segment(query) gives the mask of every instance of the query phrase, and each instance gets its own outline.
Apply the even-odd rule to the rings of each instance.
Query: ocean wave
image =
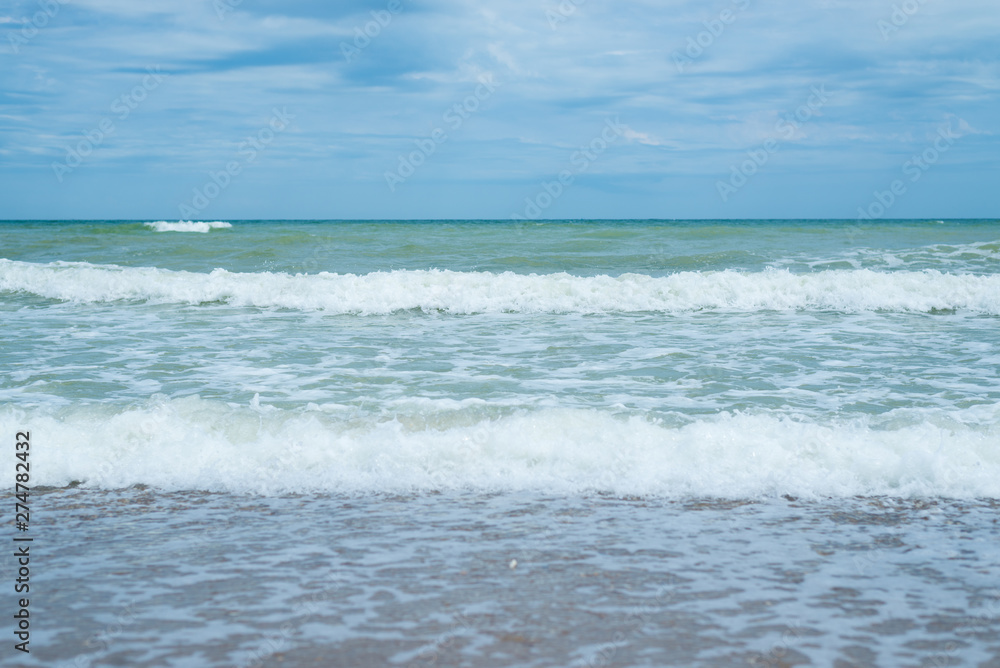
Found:
[[[813,269],[821,269],[826,265],[839,262],[846,263],[856,269],[867,268],[875,270],[885,269],[898,270],[906,269],[911,270],[936,269],[977,273],[995,273],[1000,265],[1000,241],[954,244],[953,245],[939,244],[917,248],[901,249],[863,248],[852,250],[840,256],[807,259],[806,263]],[[793,264],[795,259],[788,259],[775,263],[780,266]]]
[[[143,405],[127,408],[98,405],[64,409],[0,410],[0,432],[13,433],[31,424],[33,483],[63,487],[76,481],[93,488],[114,489],[143,484],[166,490],[199,490],[270,495],[301,492],[368,493],[467,489],[485,491],[542,490],[563,493],[605,492],[622,495],[745,498],[786,494],[811,498],[880,495],[911,497],[1000,498],[1000,404],[950,412],[910,409],[884,415],[820,422],[778,414],[721,414],[671,425],[639,415],[623,416],[596,409],[516,409],[499,416],[484,405],[406,415],[361,416],[319,407],[280,409],[254,402],[241,406],[193,397],[175,399],[156,396]]]
[[[151,228],[157,232],[184,232],[207,233],[213,229],[223,229],[233,227],[230,223],[221,221],[209,222],[203,222],[181,221],[177,222],[157,221],[144,223],[145,226]]]
[[[317,310],[338,314],[383,314],[411,310],[465,314],[502,312],[523,313],[585,313],[678,312],[702,310],[756,311],[765,310],[829,310],[847,312],[881,311],[922,313],[959,310],[992,315],[1000,315],[1000,275],[949,274],[935,270],[882,272],[867,270],[829,270],[800,274],[774,268],[759,272],[720,271],[683,272],[661,277],[638,274],[584,277],[561,273],[545,275],[434,270],[376,272],[362,275],[336,274],[235,273],[220,269],[207,273],[62,262],[43,264],[0,259],[0,291],[27,293],[47,298],[84,303],[124,301],[194,304],[221,302],[236,306]]]

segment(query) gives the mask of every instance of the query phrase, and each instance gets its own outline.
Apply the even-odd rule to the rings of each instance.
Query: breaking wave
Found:
[[[231,223],[218,221],[214,222],[200,222],[182,221],[176,222],[158,221],[144,223],[145,226],[151,228],[157,232],[186,232],[207,233],[213,229],[223,229],[232,227]]]
[[[562,273],[537,275],[439,270],[400,270],[359,275],[341,274],[234,273],[219,268],[209,273],[64,262],[43,264],[0,259],[0,291],[28,293],[46,298],[85,303],[124,301],[193,304],[221,302],[236,306],[317,310],[340,314],[382,314],[411,310],[466,314],[498,312],[550,313],[682,312],[708,309],[735,311],[788,310],[880,311],[921,313],[958,310],[993,315],[1000,315],[1000,275],[951,274],[933,270],[915,271],[827,270],[801,274],[775,268],[757,272],[724,271],[682,272],[660,277],[637,274],[583,277]]]
[[[787,494],[808,497],[871,495],[1000,498],[1000,405],[985,405],[964,410],[898,409],[886,415],[817,421],[791,415],[727,413],[669,423],[643,415],[618,415],[604,409],[514,409],[500,416],[483,402],[468,400],[455,407],[428,406],[413,414],[357,416],[344,406],[282,409],[254,402],[243,406],[195,397],[173,399],[157,395],[141,405],[126,407],[95,405],[60,409],[0,410],[0,429],[11,434],[31,424],[33,483],[61,487],[77,481],[91,487],[111,489],[143,484],[166,490],[203,490],[261,494],[308,492],[370,493],[459,489],[507,491],[604,492],[625,495],[747,497]]]

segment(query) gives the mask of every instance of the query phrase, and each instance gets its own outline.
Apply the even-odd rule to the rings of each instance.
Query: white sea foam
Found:
[[[79,302],[111,302],[121,300],[193,304],[222,302],[237,306],[271,307],[359,314],[381,314],[414,309],[460,314],[499,312],[537,313],[676,312],[710,309],[734,311],[782,310],[808,310],[918,312],[958,310],[995,315],[1000,314],[1000,275],[951,274],[932,270],[917,271],[829,270],[797,274],[785,270],[684,272],[662,277],[640,275],[579,277],[564,273],[546,275],[433,270],[377,272],[363,275],[337,274],[234,273],[220,269],[207,273],[60,262],[45,264],[0,260],[0,290],[25,292],[48,298]]]
[[[785,494],[815,498],[865,495],[970,497],[1000,498],[1000,404],[953,412],[904,410],[884,416],[820,423],[781,414],[722,414],[672,426],[639,416],[625,417],[594,409],[521,409],[496,420],[449,410],[389,418],[337,416],[319,409],[290,411],[262,405],[236,406],[192,397],[172,400],[156,396],[146,404],[126,410],[105,405],[64,409],[34,409],[26,415],[11,408],[0,411],[0,431],[10,434],[31,424],[33,483],[61,487],[77,480],[102,489],[144,484],[167,490],[208,490],[266,494],[293,492],[396,492],[410,490],[542,490],[565,493],[598,491],[626,495],[739,498]]]
[[[177,222],[157,221],[143,224],[157,232],[186,232],[207,233],[213,229],[223,229],[232,227],[231,223],[218,221],[212,222],[203,222],[181,221]]]

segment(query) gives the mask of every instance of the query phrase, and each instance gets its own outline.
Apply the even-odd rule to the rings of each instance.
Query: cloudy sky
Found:
[[[879,218],[996,217],[1000,208],[1000,14],[995,0],[499,0],[36,0],[0,0],[0,219],[41,218],[167,219],[332,218],[856,218],[860,208]]]

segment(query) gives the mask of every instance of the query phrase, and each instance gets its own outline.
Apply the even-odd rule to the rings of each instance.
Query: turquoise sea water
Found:
[[[921,221],[868,224],[841,221],[307,222],[168,223],[154,222],[8,222],[0,226],[0,290],[4,308],[1,401],[52,433],[51,449],[38,456],[42,482],[115,488],[140,483],[171,489],[254,491],[556,488],[661,495],[1000,495],[1000,228],[995,221]],[[272,462],[277,442],[296,448],[297,456]],[[192,467],[188,448],[202,444]]]
[[[328,666],[1000,665],[1000,528],[1000,221],[812,221],[306,222],[235,221],[0,222],[0,434],[31,430],[35,654],[11,665]],[[2,581],[10,582],[16,563],[0,557]]]

